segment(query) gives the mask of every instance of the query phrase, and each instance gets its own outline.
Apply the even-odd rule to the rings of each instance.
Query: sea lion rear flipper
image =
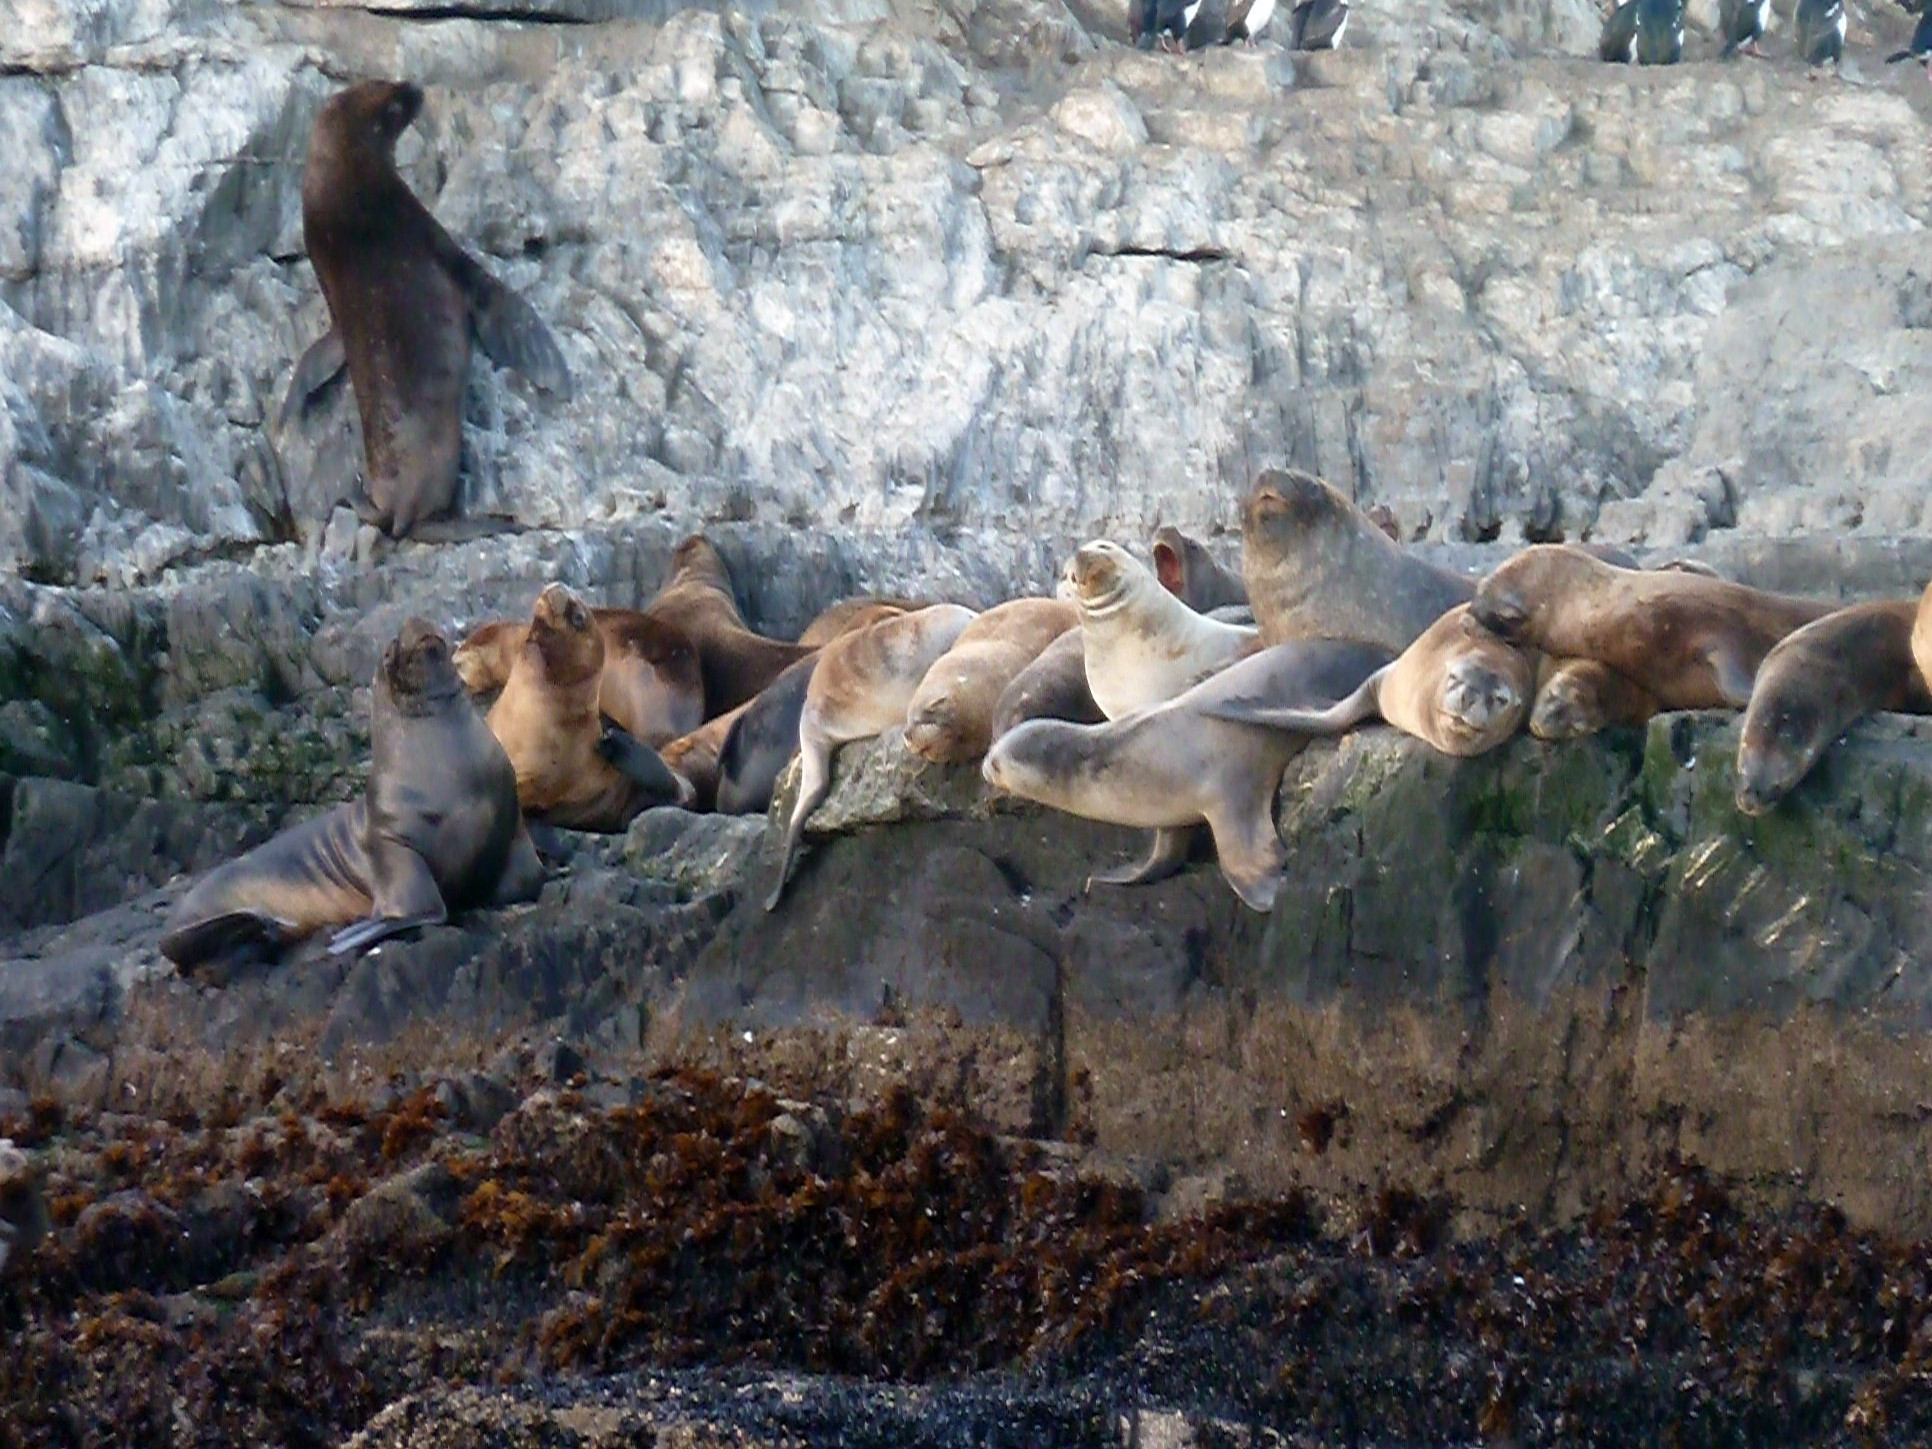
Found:
[[[688,808],[696,793],[690,783],[667,766],[657,751],[646,745],[606,718],[597,747],[598,754],[624,777],[648,793],[659,803],[675,803]]]
[[[1238,697],[1202,703],[1199,707],[1200,714],[1210,718],[1320,735],[1339,734],[1358,724],[1381,718],[1378,686],[1394,665],[1385,665],[1374,673],[1354,692],[1328,708],[1291,707],[1271,704],[1259,699]]]
[[[1153,883],[1170,877],[1186,866],[1196,827],[1187,826],[1156,829],[1147,853],[1140,861],[1105,872],[1095,872],[1088,877],[1086,887],[1089,892],[1096,885],[1128,885]]]
[[[800,769],[797,797],[787,826],[777,878],[764,903],[765,912],[776,910],[795,868],[800,840],[805,820],[830,791],[830,753],[835,746],[807,729],[801,728],[799,754]]]
[[[565,401],[570,398],[573,384],[569,368],[551,330],[532,306],[520,295],[496,279],[438,227],[437,232],[438,258],[470,300],[474,334],[478,343],[495,364],[517,370],[539,388]]]
[[[415,849],[394,839],[377,837],[367,841],[371,893],[373,900],[371,916],[338,932],[329,940],[329,954],[339,955],[357,951],[389,937],[447,920],[447,907],[429,865]]]
[[[162,954],[184,972],[196,972],[212,963],[220,967],[223,976],[237,967],[271,961],[295,936],[291,924],[254,911],[231,911],[166,932],[159,943]]]
[[[274,420],[274,431],[281,432],[292,414],[305,409],[312,398],[345,370],[347,364],[346,349],[339,333],[332,328],[305,351],[297,363],[286,394]]]

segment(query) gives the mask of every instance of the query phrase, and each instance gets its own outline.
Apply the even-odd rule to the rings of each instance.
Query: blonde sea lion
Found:
[[[1790,633],[1766,654],[1758,669],[1742,725],[1736,764],[1736,804],[1741,813],[1755,817],[1767,812],[1808,774],[1829,746],[1858,720],[1879,711],[1932,714],[1932,695],[1915,661],[1916,624],[1922,613],[1918,599],[1860,604],[1837,610]]]
[[[1662,710],[1738,707],[1748,704],[1756,671],[1767,653],[1786,635],[1835,609],[1830,603],[1768,593],[1707,575],[1679,570],[1631,570],[1608,564],[1570,545],[1536,545],[1507,560],[1482,581],[1472,606],[1476,618],[1499,637],[1562,658],[1596,659],[1654,697]]]
[[[1089,819],[1156,830],[1148,857],[1135,865],[1091,876],[1087,885],[1144,883],[1168,876],[1185,864],[1190,828],[1205,822],[1213,834],[1222,873],[1244,903],[1261,912],[1272,908],[1286,856],[1274,823],[1274,798],[1287,763],[1306,743],[1307,736],[1232,721],[1223,711],[1319,707],[1355,689],[1390,657],[1380,646],[1342,641],[1297,641],[1253,653],[1165,703],[1095,726],[1041,718],[1024,721],[996,740],[982,767],[983,778],[999,789]]]
[[[638,610],[597,607],[590,611],[606,648],[597,701],[602,714],[640,742],[655,747],[697,729],[704,720],[704,690],[697,651],[679,627]],[[527,638],[530,624],[517,619],[486,622],[468,633],[453,655],[456,667],[474,696],[502,689]]]
[[[1452,756],[1470,757],[1495,747],[1519,731],[1533,699],[1538,663],[1535,654],[1507,643],[1477,623],[1467,605],[1460,605],[1436,621],[1398,657],[1369,676],[1359,689],[1329,708],[1285,707],[1240,700],[1204,705],[1201,711],[1213,717],[1319,735],[1336,734],[1378,718]]]
[[[551,332],[527,302],[495,279],[451,238],[405,184],[395,167],[395,140],[422,110],[423,91],[413,84],[367,81],[347,87],[326,101],[312,128],[301,194],[304,241],[333,325],[299,360],[277,420],[277,432],[346,367],[362,424],[365,496],[356,503],[364,518],[395,537],[462,536],[497,527],[443,520],[455,500],[460,468],[462,409],[473,337],[493,361],[521,372],[540,388],[564,399],[571,394],[570,372]]]
[[[948,650],[977,614],[960,605],[943,604],[880,621],[834,640],[822,649],[808,685],[798,725],[799,780],[797,797],[786,829],[778,878],[764,904],[767,911],[775,909],[792,874],[804,822],[828,792],[833,751],[841,744],[874,736],[902,723],[913,694],[931,664]]]
[[[692,535],[679,544],[672,557],[672,575],[644,611],[679,627],[697,648],[704,683],[706,719],[722,714],[753,698],[789,665],[810,654],[815,646],[789,643],[759,635],[749,629],[739,609],[730,573],[719,551],[702,535]]]
[[[518,798],[527,817],[560,827],[607,832],[622,831],[639,812],[656,804],[691,804],[690,784],[672,773],[654,750],[602,720],[598,699],[604,660],[604,641],[589,608],[568,587],[553,583],[543,590],[536,601],[525,641],[502,692],[486,717],[514,768]]]
[[[1296,638],[1362,638],[1399,653],[1446,612],[1472,598],[1476,583],[1406,552],[1352,502],[1327,483],[1300,470],[1268,470],[1257,477],[1244,506],[1242,568],[1248,595],[1264,642],[1277,643]]]
[[[173,907],[159,948],[181,969],[230,966],[274,952],[320,929],[344,927],[329,943],[333,953],[350,951],[473,906],[531,900],[541,888],[544,872],[518,811],[515,770],[467,695],[441,635],[422,619],[411,618],[386,649],[371,686],[371,770],[365,796],[289,829],[204,877]]]
[[[1160,586],[1149,569],[1115,543],[1093,540],[1077,549],[1063,570],[1059,596],[1078,604],[1088,681],[1094,700],[1110,720],[1174,697],[1212,672],[1229,664],[1256,639],[1256,630],[1205,618]]]
[[[919,601],[871,596],[857,596],[838,601],[826,608],[809,623],[797,640],[798,645],[805,647],[821,647],[832,639],[881,619],[927,607],[931,601]]]
[[[1007,686],[1057,638],[1080,625],[1080,613],[1075,605],[1059,599],[1025,598],[1005,602],[980,614],[927,672],[914,693],[905,717],[905,739],[912,752],[935,763],[960,763],[979,759],[991,743],[994,714]]]
[[[1245,584],[1239,575],[1218,563],[1201,543],[1171,525],[1156,529],[1151,549],[1155,575],[1161,585],[1197,612],[1206,615],[1219,608],[1246,607],[1249,601]]]
[[[1086,676],[1084,631],[1075,628],[1057,638],[1009,684],[996,705],[990,731],[994,741],[1021,722],[1035,718],[1058,719],[1081,724],[1102,722],[1107,718],[1094,700]]]
[[[1554,741],[1585,737],[1612,725],[1642,725],[1657,712],[1656,700],[1646,691],[1596,660],[1558,659],[1544,655],[1539,671],[1536,693],[1529,724],[1530,732],[1539,739]]]

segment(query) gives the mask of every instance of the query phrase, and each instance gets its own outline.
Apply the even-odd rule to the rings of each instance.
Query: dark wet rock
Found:
[[[552,1083],[567,1085],[586,1070],[584,1055],[569,1043],[557,1038],[552,1038],[537,1049],[534,1060],[535,1069],[539,1076]]]
[[[437,1086],[437,1101],[453,1124],[466,1130],[487,1134],[517,1102],[516,1091],[505,1080],[489,1072],[473,1070],[445,1080]]]
[[[339,1227],[343,1249],[354,1262],[428,1269],[437,1254],[449,1244],[461,1194],[459,1186],[442,1162],[428,1161],[376,1184],[346,1208]]]

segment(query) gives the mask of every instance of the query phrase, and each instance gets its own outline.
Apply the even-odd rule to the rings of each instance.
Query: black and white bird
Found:
[[[1799,0],[1795,18],[1796,46],[1797,54],[1813,67],[1840,61],[1847,28],[1847,17],[1842,0]]]
[[[1677,64],[1681,58],[1683,38],[1683,0],[1638,0],[1636,19],[1635,58],[1640,65],[1658,65]]]
[[[1340,47],[1349,17],[1348,0],[1301,0],[1291,13],[1291,48],[1301,50],[1335,49]]]
[[[1602,60],[1615,63],[1628,63],[1634,59],[1637,30],[1637,16],[1638,0],[1622,0],[1615,4],[1605,19],[1599,41],[1599,55]]]
[[[1725,42],[1721,54],[1722,58],[1729,58],[1740,51],[1754,55],[1762,55],[1757,43],[1766,32],[1770,17],[1770,0],[1720,0],[1720,28]]]
[[[1932,76],[1932,6],[1928,6],[1920,15],[1909,46],[1887,57],[1888,63],[1894,63],[1908,59],[1914,59],[1927,63],[1928,76]]]
[[[1275,11],[1277,0],[1232,0],[1227,12],[1222,44],[1230,44],[1238,40],[1251,45],[1266,27]]]
[[[1203,0],[1130,0],[1137,7],[1133,12],[1136,45],[1143,50],[1152,49],[1157,43],[1164,49],[1180,51],[1189,28],[1201,6]]]

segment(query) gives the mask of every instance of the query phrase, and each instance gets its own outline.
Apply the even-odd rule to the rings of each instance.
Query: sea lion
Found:
[[[538,387],[564,400],[571,392],[570,372],[551,332],[527,302],[495,279],[452,239],[410,190],[395,168],[395,140],[422,110],[423,91],[414,84],[366,81],[339,91],[325,103],[311,131],[302,195],[303,239],[333,324],[298,362],[277,421],[277,430],[346,367],[361,421],[365,460],[364,496],[356,505],[365,518],[396,538],[428,534],[423,525],[448,513],[455,499],[461,454],[462,407],[473,337],[494,362],[521,372]],[[451,537],[487,530],[451,523],[432,531]]]
[[[1151,572],[1115,543],[1095,540],[1077,549],[1065,567],[1058,593],[1079,606],[1087,679],[1094,699],[1110,720],[1171,698],[1233,660],[1256,639],[1256,630],[1206,619],[1159,585]]]
[[[881,619],[925,607],[931,602],[871,596],[856,596],[835,602],[814,618],[800,635],[796,644],[806,647],[820,647],[832,639]]]
[[[905,739],[912,752],[933,763],[957,763],[979,760],[991,743],[993,716],[1006,687],[1057,638],[1080,625],[1080,614],[1075,605],[1059,599],[1023,598],[1003,603],[980,614],[928,670],[913,695],[905,717]]]
[[[816,654],[791,665],[751,701],[734,713],[732,724],[722,740],[716,764],[715,808],[721,813],[738,814],[758,813],[769,810],[778,777],[797,753],[799,745],[799,721],[818,658]]]
[[[732,726],[755,701],[749,701],[735,709],[705,722],[696,729],[663,745],[659,753],[665,765],[691,787],[689,808],[700,813],[715,810],[720,752]]]
[[[704,719],[704,691],[697,651],[683,631],[673,624],[637,610],[597,607],[590,611],[606,648],[597,701],[601,713],[640,742],[655,747],[698,728]],[[473,696],[502,689],[529,634],[526,621],[503,620],[483,623],[469,633],[455,651],[454,663]]]
[[[1374,671],[1356,691],[1327,709],[1260,704],[1244,699],[1201,706],[1210,717],[1328,736],[1378,718],[1450,755],[1469,758],[1493,748],[1518,732],[1533,700],[1538,661],[1534,653],[1505,642],[1479,624],[1466,604],[1445,613],[1392,662]]]
[[[371,771],[365,796],[289,829],[204,877],[173,908],[159,949],[179,967],[231,966],[269,954],[321,928],[346,926],[329,943],[333,953],[350,951],[472,906],[533,900],[545,874],[518,811],[515,773],[504,751],[478,714],[451,663],[447,644],[430,623],[411,617],[385,650],[371,686]]]
[[[999,789],[1086,818],[1156,830],[1148,857],[1135,865],[1091,876],[1087,885],[1149,882],[1171,874],[1185,862],[1190,828],[1205,821],[1213,835],[1223,875],[1244,903],[1261,912],[1272,908],[1286,856],[1274,823],[1274,799],[1287,762],[1305,745],[1308,736],[1232,722],[1221,709],[1315,708],[1351,691],[1390,657],[1380,646],[1342,641],[1296,641],[1255,652],[1163,704],[1096,726],[1040,718],[1022,722],[995,742],[982,767],[983,778]]]
[[[989,733],[995,741],[1017,724],[1032,718],[1056,719],[1085,724],[1102,722],[1107,718],[1094,700],[1086,677],[1084,632],[1075,628],[1057,638],[1007,686],[996,705]]]
[[[1220,565],[1201,543],[1171,526],[1164,526],[1156,530],[1152,546],[1154,572],[1161,585],[1197,612],[1205,615],[1224,607],[1246,607],[1249,601],[1245,584],[1238,574]]]
[[[739,609],[730,573],[720,552],[701,534],[683,539],[672,556],[672,574],[644,612],[681,628],[697,649],[704,682],[706,718],[712,718],[752,699],[788,666],[813,652],[814,646],[771,639],[750,630]]]
[[[622,831],[643,809],[666,803],[691,804],[693,796],[690,784],[672,773],[653,749],[601,719],[598,701],[605,654],[603,638],[588,607],[565,585],[552,583],[539,594],[522,649],[486,721],[514,766],[518,799],[528,818],[564,828],[606,832]]]
[[[1874,712],[1932,713],[1932,694],[1915,660],[1922,607],[1919,600],[1870,602],[1840,609],[1792,632],[1766,654],[1758,670],[1743,720],[1736,763],[1736,806],[1743,815],[1765,814],[1809,773],[1826,749],[1855,722]]]
[[[1656,700],[1649,693],[1597,660],[1542,658],[1529,725],[1530,732],[1539,739],[1554,741],[1585,737],[1612,725],[1642,725],[1657,712]]]
[[[1834,610],[1831,603],[1768,593],[1704,574],[1675,570],[1630,570],[1607,564],[1570,545],[1535,545],[1510,558],[1481,582],[1472,606],[1476,619],[1502,638],[1561,658],[1596,659],[1652,695],[1661,710],[1746,706],[1759,662],[1784,635]]]
[[[942,604],[880,621],[836,639],[822,649],[808,684],[798,726],[799,779],[797,796],[785,833],[779,872],[764,908],[775,910],[793,870],[804,823],[829,790],[831,757],[838,745],[874,736],[902,723],[913,694],[929,668],[977,616],[973,610],[955,604]]]
[[[1407,553],[1334,487],[1298,469],[1264,471],[1255,481],[1243,510],[1243,575],[1264,643],[1278,643],[1297,638],[1363,638],[1398,654],[1446,612],[1473,597],[1475,582]]]

